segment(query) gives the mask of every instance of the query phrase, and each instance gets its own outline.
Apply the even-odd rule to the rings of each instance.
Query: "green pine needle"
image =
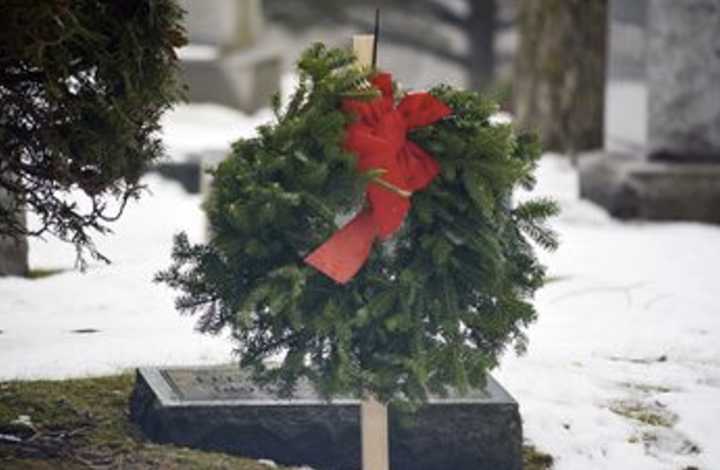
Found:
[[[230,329],[243,365],[254,368],[257,381],[277,383],[284,394],[291,394],[301,377],[311,381],[323,395],[372,393],[384,400],[400,400],[413,407],[427,399],[427,392],[444,393],[449,386],[461,391],[480,386],[508,346],[522,352],[526,343],[524,330],[537,316],[530,298],[543,282],[546,273],[534,254],[534,245],[553,250],[558,242],[546,223],[559,211],[556,203],[542,198],[511,207],[513,190],[530,185],[540,152],[535,137],[515,134],[509,126],[495,126],[489,122],[498,105],[482,96],[442,85],[430,91],[453,109],[453,115],[431,126],[413,130],[409,139],[433,155],[443,170],[429,187],[412,195],[412,205],[402,229],[386,244],[376,242],[369,260],[351,282],[341,286],[305,264],[303,258],[329,238],[338,228],[338,216],[350,217],[363,207],[365,186],[383,171],[355,172],[355,157],[343,149],[346,127],[353,119],[339,109],[344,98],[371,99],[378,91],[368,86],[369,71],[354,67],[351,53],[317,44],[303,53],[297,65],[301,82],[286,107],[276,106],[277,120],[259,129],[259,137],[234,143],[232,154],[215,170],[212,190],[205,204],[213,238],[206,244],[191,245],[183,235],[176,239],[172,265],[157,278],[180,291],[177,307],[183,312],[200,314],[199,328],[212,332]],[[276,369],[268,369],[261,361],[285,350],[287,359]]]

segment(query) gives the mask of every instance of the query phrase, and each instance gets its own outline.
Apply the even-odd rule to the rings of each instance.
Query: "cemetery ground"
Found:
[[[0,383],[0,468],[7,470],[33,469],[40,470],[60,468],[147,469],[198,469],[267,470],[270,464],[225,454],[209,452],[152,443],[145,440],[135,425],[129,421],[127,407],[134,380],[133,373],[94,378],[45,381],[17,381]],[[550,468],[553,459],[529,446],[524,447],[525,470],[541,470]]]
[[[20,469],[96,468],[151,469],[211,469],[267,470],[267,466],[256,461],[220,454],[149,443],[144,440],[127,416],[127,406],[134,375],[126,374],[109,377],[76,380],[50,381],[8,382],[0,384],[0,468],[9,470]]]
[[[621,222],[609,218],[601,208],[577,198],[577,174],[565,158],[548,154],[540,164],[538,194],[558,198],[564,213],[553,223],[563,243],[557,252],[541,255],[549,268],[550,282],[537,294],[538,320],[528,328],[528,353],[519,357],[509,350],[495,376],[519,402],[527,444],[541,450],[537,460],[548,463],[541,453],[551,454],[555,469],[714,470],[720,461],[720,309],[715,271],[720,264],[720,228],[706,224]],[[168,266],[172,235],[184,229],[193,240],[206,236],[200,196],[185,194],[178,184],[150,175],[145,179],[149,192],[118,221],[114,235],[98,240],[99,249],[114,261],[110,266],[92,262],[85,274],[74,270],[74,248],[53,241],[31,240],[31,261],[37,279],[0,278],[0,426],[19,420],[45,425],[49,438],[65,431],[64,425],[70,423],[80,458],[89,459],[117,446],[119,458],[137,458],[137,469],[156,458],[164,468],[221,468],[225,461],[250,469],[261,468],[254,462],[149,444],[139,438],[127,423],[127,404],[132,380],[127,371],[141,365],[190,365],[219,364],[233,361],[233,344],[226,335],[208,336],[194,332],[194,318],[179,316],[172,307],[174,292],[151,281],[155,272]],[[182,107],[168,116],[165,122],[166,143],[174,159],[205,149],[217,150],[269,117],[265,110],[251,117],[216,107],[195,105]],[[38,379],[83,379],[57,382],[31,382]],[[37,468],[55,468],[51,462],[40,460]],[[9,460],[0,461],[0,467],[7,468]]]

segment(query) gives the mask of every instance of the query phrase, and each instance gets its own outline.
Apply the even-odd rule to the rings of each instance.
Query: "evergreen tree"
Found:
[[[0,205],[0,235],[19,237],[47,232],[101,257],[93,248],[90,231],[103,233],[108,230],[107,223],[118,218],[128,199],[139,196],[139,179],[147,167],[163,153],[158,134],[158,119],[182,94],[176,76],[177,58],[173,49],[184,44],[184,33],[180,21],[183,13],[174,0],[32,0],[4,0],[0,7],[0,186],[14,203]],[[18,214],[25,207],[39,215],[42,226],[30,234]],[[78,191],[87,197],[86,205],[69,200],[70,191]]]
[[[437,159],[442,170],[430,186],[412,196],[412,207],[402,229],[388,242],[376,245],[367,263],[350,282],[341,286],[303,262],[304,257],[338,230],[337,215],[355,213],[362,204],[367,175],[357,175],[354,155],[343,149],[344,131],[353,118],[340,110],[342,100],[348,97],[371,99],[377,91],[367,85],[368,72],[351,67],[352,55],[341,50],[329,50],[318,44],[307,51],[299,62],[300,84],[291,100],[283,107],[275,100],[276,122],[260,127],[258,137],[235,142],[230,155],[216,168],[211,193],[205,204],[212,234],[208,244],[191,244],[183,233],[176,237],[172,266],[156,278],[183,292],[176,304],[181,312],[199,314],[199,330],[209,332],[231,329],[242,364],[253,369],[258,382],[278,384],[280,394],[290,394],[301,377],[308,378],[324,396],[371,393],[383,400],[399,399],[421,402],[429,391],[444,393],[449,385],[462,391],[480,385],[509,343],[524,348],[523,328],[536,317],[528,298],[543,282],[544,271],[534,255],[531,239],[545,248],[554,248],[555,238],[544,222],[558,210],[552,201],[539,200],[513,206],[510,198],[516,186],[530,187],[539,149],[533,137],[515,135],[510,125],[490,122],[498,106],[475,93],[439,86],[430,92],[454,110],[451,117],[413,132],[409,138]],[[263,361],[279,352],[287,352],[280,367],[268,369]]]

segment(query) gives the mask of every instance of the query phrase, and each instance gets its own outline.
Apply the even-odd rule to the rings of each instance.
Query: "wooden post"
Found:
[[[374,45],[374,35],[370,34],[366,34],[362,35],[353,35],[353,50],[357,58],[357,63],[362,66],[366,67],[370,67],[372,64]]]
[[[363,400],[361,404],[362,459],[362,470],[389,470],[389,451],[387,406],[370,397]],[[374,50],[374,35],[354,35],[353,40],[353,49],[359,65],[366,67],[372,66]]]
[[[373,398],[367,398],[362,401],[361,406],[362,450],[362,470],[389,470],[389,454],[388,423],[387,406],[379,402]]]

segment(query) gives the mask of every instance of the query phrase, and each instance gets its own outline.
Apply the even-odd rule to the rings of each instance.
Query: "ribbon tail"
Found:
[[[306,257],[304,261],[340,284],[344,284],[354,277],[365,263],[369,255],[377,233],[377,229],[370,210],[366,209],[355,216],[352,221],[331,236],[328,240]]]

